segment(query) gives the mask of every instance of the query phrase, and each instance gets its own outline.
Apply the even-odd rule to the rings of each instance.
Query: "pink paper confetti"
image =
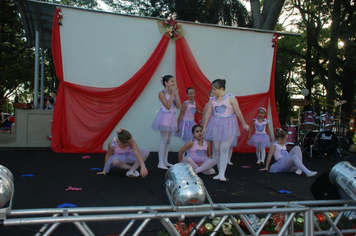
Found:
[[[251,166],[242,166],[242,168],[251,168]]]
[[[78,188],[70,186],[65,190],[68,191],[81,191],[82,189],[83,188]]]
[[[83,156],[82,159],[90,159],[91,157],[87,155],[85,156]]]

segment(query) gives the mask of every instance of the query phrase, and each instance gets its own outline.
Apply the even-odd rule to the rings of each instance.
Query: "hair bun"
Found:
[[[116,133],[119,134],[123,132],[124,130],[124,128],[121,128],[117,130]]]

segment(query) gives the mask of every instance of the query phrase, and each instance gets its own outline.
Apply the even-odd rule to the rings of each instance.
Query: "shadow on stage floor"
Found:
[[[104,154],[88,154],[90,159],[82,159],[86,154],[72,154],[54,153],[48,149],[29,149],[1,148],[0,153],[0,164],[8,168],[14,176],[15,192],[13,209],[54,208],[64,203],[70,203],[80,207],[135,206],[170,205],[162,185],[165,181],[165,171],[156,168],[157,164],[157,153],[151,153],[146,163],[149,173],[145,179],[139,178],[130,179],[125,176],[125,170],[113,170],[107,176],[97,175],[95,168],[103,168]],[[310,188],[317,177],[329,170],[340,161],[348,161],[355,166],[356,162],[355,157],[345,159],[319,158],[304,158],[304,164],[311,170],[319,172],[315,178],[307,178],[304,174],[300,176],[293,173],[280,173],[276,174],[258,171],[260,167],[256,162],[255,154],[234,153],[232,159],[233,165],[227,167],[226,176],[231,181],[224,183],[214,180],[209,176],[200,175],[214,203],[231,203],[285,201],[314,200]],[[42,225],[5,227],[0,228],[0,235],[34,235]],[[105,235],[119,233],[123,230],[118,224],[106,222],[102,223],[89,223],[96,235]],[[63,224],[51,235],[80,235],[79,231],[71,225]],[[157,235],[159,230],[163,228],[160,223],[146,228],[142,235]],[[177,162],[177,153],[169,153],[169,160],[172,164]],[[70,186],[83,189],[80,191],[65,191]],[[280,193],[279,190],[286,190],[292,193]],[[33,177],[25,176],[28,174],[34,175]]]

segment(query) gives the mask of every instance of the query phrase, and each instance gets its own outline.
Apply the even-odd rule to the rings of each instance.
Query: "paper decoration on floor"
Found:
[[[102,168],[91,168],[91,170],[102,170]]]
[[[64,203],[62,204],[57,206],[57,208],[64,208],[68,207],[69,208],[76,207],[76,205],[74,204],[68,203]]]
[[[78,188],[70,186],[65,190],[68,191],[81,191],[82,189],[83,188]]]
[[[293,192],[285,190],[284,190],[280,190],[279,193],[288,193],[289,194]]]
[[[35,175],[31,174],[23,174],[25,175],[21,175],[21,177],[35,177]]]

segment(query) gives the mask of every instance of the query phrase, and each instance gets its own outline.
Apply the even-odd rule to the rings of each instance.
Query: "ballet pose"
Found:
[[[213,141],[213,149],[219,172],[219,174],[213,178],[222,181],[228,181],[225,175],[227,164],[229,157],[229,151],[234,138],[240,135],[239,127],[237,122],[236,115],[242,124],[244,129],[247,131],[249,130],[249,125],[247,125],[241,112],[238,102],[234,96],[225,92],[225,87],[226,81],[223,79],[217,79],[212,82],[211,87],[214,97],[210,100],[203,122],[203,130],[205,139]],[[212,112],[214,116],[211,116]]]
[[[180,110],[181,104],[180,99],[178,94],[179,90],[176,86],[175,78],[171,75],[165,75],[162,79],[162,83],[164,87],[164,90],[160,91],[158,95],[161,107],[156,116],[151,127],[154,131],[160,131],[161,134],[161,138],[158,151],[159,162],[158,163],[158,168],[166,170],[173,165],[168,162],[168,148],[173,134],[177,129],[177,122],[175,114],[176,108]]]
[[[265,118],[267,112],[266,107],[262,106],[258,108],[258,117],[252,120],[254,120],[254,121],[251,126],[251,128],[249,132],[248,139],[249,139],[247,143],[248,145],[256,147],[257,162],[258,164],[262,164],[264,165],[266,154],[266,148],[270,147],[272,139],[268,126],[270,122],[269,120]],[[253,129],[254,128],[255,128],[255,132],[251,138],[251,133]]]
[[[211,158],[210,151],[210,147],[209,142],[205,141],[203,137],[203,129],[201,125],[196,125],[192,127],[193,140],[186,142],[184,146],[180,150],[178,154],[178,161],[186,162],[192,165],[197,173],[202,173],[208,175],[214,174],[216,171],[212,168],[217,164],[215,160]],[[183,155],[188,149],[189,151],[187,156],[183,157]]]
[[[148,172],[144,162],[148,157],[149,151],[143,149],[139,149],[137,143],[133,140],[130,132],[121,128],[117,132],[117,137],[115,137],[109,142],[108,146],[108,150],[105,157],[105,162],[104,166],[103,171],[96,173],[105,175],[109,172],[112,167],[117,167],[123,169],[128,169],[126,176],[132,178],[140,176],[143,178],[147,176]],[[140,166],[140,174],[136,169]]]
[[[308,177],[314,177],[317,173],[306,168],[302,162],[302,153],[300,147],[298,146],[293,147],[289,153],[288,152],[285,144],[287,140],[288,136],[287,132],[277,127],[276,132],[276,142],[273,143],[269,149],[269,153],[267,159],[265,168],[259,170],[262,171],[268,171],[273,173],[282,172],[294,172],[298,175],[300,175],[304,172]],[[272,156],[274,156],[276,162],[269,168]]]

